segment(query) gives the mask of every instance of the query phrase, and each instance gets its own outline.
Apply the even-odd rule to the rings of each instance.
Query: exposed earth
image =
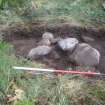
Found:
[[[101,73],[105,73],[105,30],[103,29],[97,29],[92,27],[88,28],[86,28],[78,26],[72,26],[69,24],[65,24],[54,26],[50,26],[38,24],[35,23],[30,25],[29,30],[26,29],[28,28],[24,28],[20,26],[14,27],[9,27],[9,28],[5,30],[4,40],[5,40],[13,45],[16,51],[16,55],[17,57],[21,56],[26,58],[28,53],[31,49],[36,47],[38,43],[41,39],[42,34],[47,31],[52,33],[56,36],[54,37],[59,37],[63,38],[70,37],[76,38],[80,41],[78,42],[85,42],[89,44],[93,47],[97,49],[100,52],[101,56],[100,62],[97,68],[97,70],[101,72]],[[59,69],[65,69],[71,67],[76,68],[74,67],[77,66],[69,61],[67,56],[65,52],[61,52],[58,48],[54,49],[59,53],[60,57],[60,59],[54,59],[53,55],[50,54],[43,59],[38,59],[37,62],[40,62],[46,64],[47,67]]]

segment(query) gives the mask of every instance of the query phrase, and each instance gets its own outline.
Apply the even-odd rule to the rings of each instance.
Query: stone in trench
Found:
[[[71,53],[79,42],[76,38],[67,38],[65,39],[60,39],[62,40],[58,41],[58,45],[61,49],[65,51],[70,51]]]
[[[47,39],[51,41],[54,39],[54,35],[53,34],[49,32],[46,32],[42,35],[42,39]]]
[[[105,10],[105,0],[102,4],[102,5]]]
[[[92,38],[87,36],[82,36],[82,38],[86,43],[95,41],[96,40]]]
[[[80,45],[79,43],[72,55],[70,55],[71,62],[72,61],[77,62],[75,63],[81,66],[95,66],[99,64],[100,58],[100,52],[99,51],[88,44],[84,43],[81,43]]]
[[[33,59],[37,59],[48,54],[52,51],[52,47],[46,46],[39,46],[35,48],[34,48],[29,51],[28,58]]]

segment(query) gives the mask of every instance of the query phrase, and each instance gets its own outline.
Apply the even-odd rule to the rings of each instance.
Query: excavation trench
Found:
[[[9,28],[5,30],[4,40],[5,40],[13,45],[15,49],[15,53],[17,57],[21,56],[23,57],[27,57],[28,52],[33,48],[37,46],[38,41],[41,40],[41,36],[44,32],[48,31],[53,33],[55,36],[56,37],[64,37],[62,38],[69,37],[73,37],[77,38],[80,42],[85,42],[85,39],[84,41],[83,36],[87,36],[95,40],[94,41],[86,42],[87,43],[88,43],[93,47],[97,49],[98,49],[101,54],[100,64],[98,65],[97,70],[101,72],[101,73],[105,73],[105,31],[104,29],[88,28],[81,27],[77,26],[72,26],[68,24],[64,24],[55,26],[50,26],[43,24],[38,24],[34,23],[34,24],[29,25],[28,29],[20,25],[13,27],[9,27]],[[49,55],[44,58],[46,59],[40,59],[36,61],[39,62],[46,64],[47,67],[59,69],[65,69],[71,67],[75,68],[75,64],[71,63],[66,55],[66,53],[62,52],[58,49],[56,49],[57,51],[60,55],[60,59],[54,59],[52,55]]]

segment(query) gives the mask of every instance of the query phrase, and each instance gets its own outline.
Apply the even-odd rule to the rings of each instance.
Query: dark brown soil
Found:
[[[52,32],[55,36],[56,37],[76,37],[81,42],[85,42],[82,37],[83,36],[88,36],[96,40],[88,43],[91,45],[95,48],[99,50],[101,54],[101,58],[100,63],[97,68],[100,72],[105,73],[105,30],[103,29],[89,28],[85,28],[77,26],[71,26],[68,24],[64,24],[56,26],[50,26],[38,24],[35,23],[30,25],[29,30],[26,29],[28,28],[23,28],[21,25],[17,27],[11,27],[5,31],[5,37],[4,39],[14,45],[14,46],[16,50],[16,56],[21,56],[26,57],[28,53],[32,48],[36,47],[37,44],[40,39],[41,39],[41,35],[46,31]],[[62,69],[67,68],[71,66],[75,66],[75,65],[68,61],[66,54],[58,50],[60,49],[56,49],[59,53],[61,57],[59,60],[55,60],[51,55],[46,57],[45,59],[37,60],[45,64],[49,67],[53,68]]]

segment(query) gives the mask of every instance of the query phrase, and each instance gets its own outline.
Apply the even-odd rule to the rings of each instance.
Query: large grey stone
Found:
[[[62,50],[67,51],[73,51],[73,50],[79,42],[76,38],[67,38],[65,39],[60,39],[62,40],[58,41],[58,45]]]
[[[50,53],[52,49],[52,47],[46,46],[39,46],[35,48],[34,48],[29,51],[28,58],[32,59],[36,59],[40,57],[44,56]]]
[[[79,43],[72,55],[70,55],[70,59],[73,61],[75,61],[78,65],[83,66],[95,66],[99,64],[100,58],[100,54],[98,50],[92,47],[88,44],[84,43],[81,43],[80,45]]]

